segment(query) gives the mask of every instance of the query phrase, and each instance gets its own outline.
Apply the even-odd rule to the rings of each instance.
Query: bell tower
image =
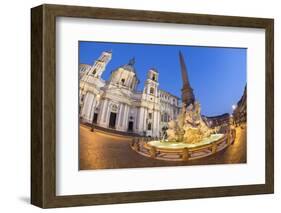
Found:
[[[188,77],[187,70],[185,63],[184,58],[180,50],[179,53],[179,57],[181,69],[181,73],[182,77],[183,86],[181,90],[182,92],[182,102],[187,106],[194,103],[195,99],[193,92],[193,90],[190,85]]]
[[[158,95],[158,84],[159,86],[158,79],[158,75],[159,75],[156,69],[153,68],[149,70],[147,74],[147,78],[144,89],[144,93],[149,95],[157,97]]]
[[[107,64],[108,64],[112,57],[112,52],[110,51],[104,51],[98,59],[98,60],[95,61],[88,73],[88,75],[90,75],[96,78],[100,78],[105,69]]]

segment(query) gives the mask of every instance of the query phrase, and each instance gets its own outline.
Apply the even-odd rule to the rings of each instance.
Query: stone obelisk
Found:
[[[181,52],[182,51],[179,51],[179,55],[181,70],[183,85],[181,92],[182,90],[182,103],[184,103],[186,107],[189,105],[194,103],[195,99],[193,92],[193,90],[190,85],[188,77],[187,70],[185,63],[184,58]]]

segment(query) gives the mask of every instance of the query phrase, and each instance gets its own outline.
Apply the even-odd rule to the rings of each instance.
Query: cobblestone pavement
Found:
[[[205,158],[183,162],[172,162],[153,159],[143,156],[137,153],[130,148],[131,137],[115,135],[100,131],[91,132],[89,127],[80,124],[80,128],[79,165],[80,170],[103,169],[126,168],[152,167],[169,166],[197,165],[208,164],[240,163],[246,163],[246,129],[237,128],[237,135],[234,144],[230,146],[226,149],[220,152]]]

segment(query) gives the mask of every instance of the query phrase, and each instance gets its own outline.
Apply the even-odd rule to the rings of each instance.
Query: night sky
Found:
[[[201,111],[203,115],[210,116],[218,115],[232,112],[232,105],[237,103],[243,94],[244,88],[246,84],[246,68],[247,48],[232,48],[212,47],[190,46],[143,44],[112,43],[100,42],[93,42],[79,41],[79,63],[92,64],[100,56],[103,51],[112,51],[112,58],[102,76],[103,79],[108,80],[111,71],[123,65],[128,63],[129,59],[135,57],[135,66],[140,83],[137,90],[143,90],[145,80],[147,71],[151,68],[156,68],[159,73],[159,88],[169,92],[181,98],[182,79],[179,60],[179,50],[183,53],[188,72],[189,81],[194,91],[195,97],[201,104]]]

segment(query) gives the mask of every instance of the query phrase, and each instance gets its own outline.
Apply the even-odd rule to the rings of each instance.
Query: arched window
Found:
[[[94,69],[92,73],[94,76],[96,73],[96,69]]]
[[[154,73],[152,76],[152,80],[155,81],[156,81],[156,75]]]
[[[125,83],[125,79],[123,78],[121,80],[123,86]]]
[[[150,94],[154,94],[154,88],[152,86],[150,89]]]
[[[146,129],[151,130],[152,128],[152,127],[151,123],[148,123],[148,128]]]

